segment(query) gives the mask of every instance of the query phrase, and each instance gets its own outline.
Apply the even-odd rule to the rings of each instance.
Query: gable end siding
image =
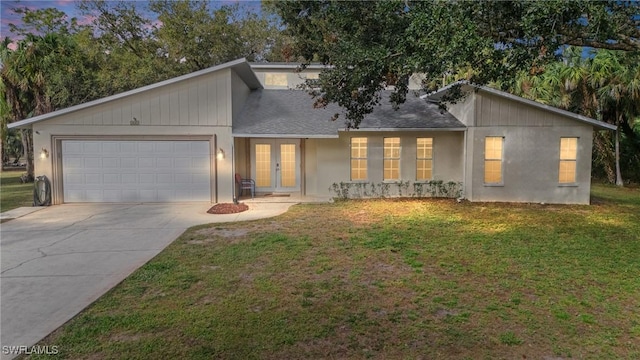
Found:
[[[476,114],[476,126],[480,127],[501,126],[517,126],[532,127],[561,126],[565,127],[576,126],[576,121],[538,108],[520,103],[491,94],[485,92],[481,92],[476,95]]]
[[[134,117],[142,126],[231,126],[231,110],[230,106],[232,94],[228,90],[228,82],[232,72],[230,68],[159,88],[89,108],[83,109],[48,120],[49,125],[115,126],[129,126]]]

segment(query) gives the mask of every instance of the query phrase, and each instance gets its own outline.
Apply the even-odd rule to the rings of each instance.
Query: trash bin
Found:
[[[34,193],[33,206],[51,206],[51,185],[49,179],[44,175],[35,178],[34,183]]]

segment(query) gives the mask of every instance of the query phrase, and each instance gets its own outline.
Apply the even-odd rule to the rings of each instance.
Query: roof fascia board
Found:
[[[302,64],[294,63],[250,63],[251,68],[260,69],[295,69],[299,68]],[[305,70],[308,69],[324,69],[330,67],[320,64],[310,64],[305,66]]]
[[[228,68],[234,69],[243,80],[250,86],[261,87],[260,83],[256,76],[251,69],[249,64],[244,57],[236,60],[187,74],[124,92],[73,106],[37,116],[25,119],[9,124],[7,128],[18,128],[25,127],[34,123],[38,122],[84,109],[99,105],[131,96],[168,85],[180,82]]]
[[[307,134],[231,134],[235,138],[315,138],[319,139],[326,138],[338,138],[338,135],[329,135]]]
[[[340,129],[339,132],[398,132],[409,131],[414,132],[419,131],[426,132],[424,131],[434,132],[438,131],[439,132],[454,132],[465,131],[468,129],[465,127],[461,127],[457,128],[372,128],[346,129]]]

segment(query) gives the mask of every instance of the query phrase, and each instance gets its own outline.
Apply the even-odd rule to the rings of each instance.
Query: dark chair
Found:
[[[252,199],[254,198],[255,192],[255,181],[252,179],[243,179],[240,174],[236,173],[235,176],[235,180],[237,184],[240,191],[240,196],[242,195],[244,190],[250,190]]]

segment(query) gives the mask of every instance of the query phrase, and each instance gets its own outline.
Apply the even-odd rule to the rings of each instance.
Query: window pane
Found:
[[[399,180],[400,150],[400,138],[396,137],[393,138],[384,138],[383,140],[384,150],[383,155],[384,159],[383,164],[384,171],[383,172],[383,180]]]
[[[351,157],[354,158],[366,158],[367,156],[367,138],[352,138],[351,141]]]
[[[576,179],[576,162],[572,160],[568,161],[561,160],[559,168],[559,183],[575,183]]]
[[[255,144],[256,162],[256,187],[271,187],[271,144]]]
[[[432,158],[433,138],[417,138],[416,147],[417,152],[416,157],[417,158],[416,165],[416,180],[432,180]]]
[[[504,137],[485,137],[485,167],[484,182],[487,183],[497,184],[502,183],[502,170],[503,148]]]
[[[577,138],[561,138],[560,151],[560,160],[576,160],[577,154]]]
[[[287,78],[287,74],[285,73],[266,73],[265,76],[265,85],[276,86],[287,86],[288,84]]]
[[[399,158],[400,156],[400,138],[384,138],[384,158]]]
[[[365,159],[352,159],[351,162],[351,180],[366,180],[367,178],[367,160]]]
[[[485,159],[502,160],[502,153],[503,137],[487,137],[485,140]]]
[[[502,168],[501,170],[502,160],[485,160],[485,178],[484,183],[502,183]]]
[[[418,159],[417,162],[417,174],[416,179],[419,180],[431,180],[432,178],[432,160],[428,160]]]
[[[296,160],[296,144],[281,144],[280,147],[281,166],[280,173],[281,171],[280,177],[281,187],[296,187],[296,172],[295,168]]]
[[[384,162],[384,180],[398,180],[399,178],[399,160],[397,159],[385,159]]]

